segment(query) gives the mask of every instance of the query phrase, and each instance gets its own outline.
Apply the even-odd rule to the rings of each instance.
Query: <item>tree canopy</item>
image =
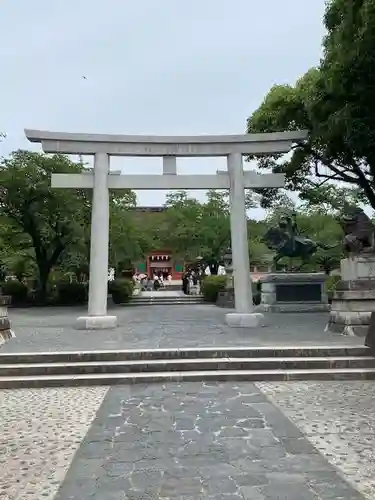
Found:
[[[51,189],[50,182],[52,173],[79,173],[85,168],[83,164],[73,162],[63,155],[48,155],[25,151],[16,151],[7,159],[3,159],[0,168],[0,198],[1,242],[0,257],[3,265],[18,277],[31,275],[34,267],[37,271],[40,297],[43,301],[47,292],[47,285],[51,270],[57,266],[61,266],[67,271],[88,273],[90,229],[91,221],[91,192],[78,189]],[[111,258],[116,262],[126,254],[132,260],[139,251],[133,245],[139,245],[138,240],[129,236],[132,229],[127,210],[129,206],[134,206],[136,201],[135,194],[127,190],[111,193],[110,224],[112,234],[111,247]]]
[[[330,0],[327,5],[324,20],[327,33],[323,41],[323,55],[319,65],[311,69],[293,85],[276,85],[272,87],[259,107],[247,120],[247,133],[305,129],[309,130],[308,140],[295,146],[291,155],[281,158],[277,156],[259,158],[259,167],[286,173],[287,188],[299,192],[303,200],[314,200],[320,192],[319,187],[335,182],[341,182],[340,189],[344,199],[356,202],[363,202],[375,207],[375,103],[373,98],[375,90],[375,60],[373,56],[375,48],[375,0]],[[278,190],[263,190],[263,206],[270,206],[278,196]]]

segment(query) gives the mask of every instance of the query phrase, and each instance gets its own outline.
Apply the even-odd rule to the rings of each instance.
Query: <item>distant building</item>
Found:
[[[181,280],[184,267],[184,263],[172,253],[169,249],[162,248],[160,249],[154,250],[147,253],[144,260],[134,263],[135,272],[146,274],[151,277],[155,274],[163,273],[162,274],[165,279],[169,274],[172,276],[172,280]],[[155,215],[166,210],[166,207],[153,207],[142,206],[132,209],[136,213],[141,217],[145,215],[143,214]]]

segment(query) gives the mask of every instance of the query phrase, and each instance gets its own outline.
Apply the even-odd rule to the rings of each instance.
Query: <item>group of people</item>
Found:
[[[183,274],[182,279],[182,290],[185,295],[188,295],[193,293],[194,290],[196,294],[199,294],[200,283],[202,278],[204,274],[200,271],[188,270]]]
[[[156,291],[161,288],[165,288],[166,284],[170,284],[172,280],[172,277],[169,273],[165,279],[162,273],[153,275],[153,277],[142,274],[134,274],[133,279],[138,286],[140,287],[141,291]]]

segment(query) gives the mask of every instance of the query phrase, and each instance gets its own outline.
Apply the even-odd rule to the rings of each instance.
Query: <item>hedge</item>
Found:
[[[11,305],[23,305],[27,304],[28,300],[28,290],[27,286],[23,283],[15,279],[10,279],[2,284],[1,287],[3,295],[11,296]]]
[[[134,288],[134,284],[133,280],[123,279],[122,277],[111,282],[109,286],[109,292],[111,293],[113,302],[116,304],[120,304],[129,302],[132,297]]]
[[[57,303],[61,305],[68,305],[83,304],[87,302],[88,296],[88,287],[86,284],[75,282],[61,282],[56,284],[57,294]]]
[[[207,276],[203,279],[201,286],[201,292],[203,296],[204,301],[214,303],[216,303],[219,292],[225,289],[226,285],[227,277],[222,275],[213,275]]]

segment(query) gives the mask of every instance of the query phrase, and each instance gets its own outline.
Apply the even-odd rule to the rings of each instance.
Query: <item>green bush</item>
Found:
[[[86,303],[88,296],[88,288],[86,284],[74,282],[70,283],[70,282],[63,281],[57,284],[57,300],[59,304],[63,305],[67,305],[82,304]]]
[[[225,289],[226,283],[226,276],[210,275],[212,276],[207,276],[203,279],[201,287],[201,291],[203,296],[204,301],[214,303],[216,303],[219,292]]]
[[[112,295],[112,299],[115,304],[119,304],[126,303],[130,301],[132,297],[134,286],[133,280],[124,279],[120,278],[112,281],[109,287],[109,290]]]
[[[27,303],[28,299],[28,290],[27,286],[23,283],[17,280],[12,279],[5,282],[2,286],[2,291],[3,295],[7,295],[11,296],[11,305],[23,305]]]

